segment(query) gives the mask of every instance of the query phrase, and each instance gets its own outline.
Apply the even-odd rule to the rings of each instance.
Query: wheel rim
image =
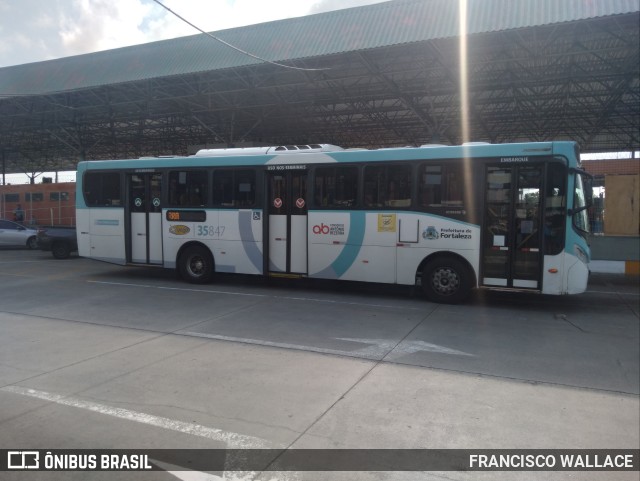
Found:
[[[446,296],[451,295],[457,292],[460,286],[460,277],[456,271],[449,267],[444,267],[434,270],[431,281],[434,290],[440,294]]]
[[[205,259],[201,256],[194,255],[190,257],[187,263],[187,270],[189,274],[193,277],[202,277],[206,272],[207,267],[207,263]]]

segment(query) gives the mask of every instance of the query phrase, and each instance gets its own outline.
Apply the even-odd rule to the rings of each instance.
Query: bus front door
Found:
[[[127,175],[128,201],[128,226],[127,261],[136,264],[163,264],[162,243],[162,217],[161,196],[162,174],[158,173],[136,173]]]
[[[501,165],[486,167],[486,193],[482,245],[481,285],[497,287],[540,290],[543,258],[542,253],[541,195],[544,167],[540,165],[519,165],[507,166]]]
[[[306,172],[296,171],[270,171],[267,176],[268,184],[268,271],[272,273],[293,274],[307,274],[307,209],[306,188],[307,176]]]

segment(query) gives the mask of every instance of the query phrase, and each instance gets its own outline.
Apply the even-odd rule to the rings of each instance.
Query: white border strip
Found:
[[[591,272],[598,273],[625,274],[625,261],[618,261],[596,260],[592,260],[587,266]]]

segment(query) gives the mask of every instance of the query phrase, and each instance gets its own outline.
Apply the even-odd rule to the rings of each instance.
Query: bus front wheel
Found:
[[[423,290],[427,298],[431,301],[441,303],[453,304],[461,302],[467,298],[472,288],[472,276],[464,262],[458,259],[451,257],[441,257],[428,262],[423,269],[421,282]]]
[[[198,284],[206,283],[212,280],[214,269],[214,263],[213,258],[209,250],[201,246],[192,246],[185,249],[179,257],[178,262],[178,269],[183,279],[191,283]]]

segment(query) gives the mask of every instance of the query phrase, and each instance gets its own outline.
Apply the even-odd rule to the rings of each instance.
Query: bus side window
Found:
[[[251,207],[255,205],[255,198],[256,184],[255,171],[249,170],[243,171],[241,170],[236,172],[234,183],[235,197],[236,205],[241,208],[244,207]]]
[[[326,167],[315,169],[315,180],[314,199],[316,207],[348,208],[356,206],[358,179],[358,168],[345,166],[343,167]]]
[[[233,207],[233,171],[229,170],[215,170],[213,176],[213,201],[214,205],[226,207]]]
[[[419,207],[429,210],[446,206],[462,207],[464,203],[463,200],[463,179],[462,166],[458,164],[444,165],[422,164],[419,169],[418,176],[419,181],[418,190],[418,201]]]
[[[364,170],[364,190],[365,208],[383,208],[387,199],[387,181],[386,168],[383,166],[366,166]]]
[[[411,168],[407,165],[388,166],[384,165],[365,166],[364,183],[364,191],[365,207],[370,208],[408,208],[411,204]]]
[[[256,175],[254,170],[215,170],[213,178],[213,202],[215,206],[228,207],[245,208],[254,206],[256,197]]]
[[[87,206],[92,207],[117,206],[120,205],[121,194],[120,183],[120,173],[103,173],[99,172],[95,173],[85,173],[84,184],[84,195]]]
[[[169,175],[169,202],[171,206],[190,207],[200,207],[206,205],[207,197],[208,176],[206,171],[172,171]]]
[[[403,208],[408,208],[411,204],[411,168],[407,165],[401,165],[397,166],[388,166],[388,176],[389,180],[386,205],[390,207]]]

